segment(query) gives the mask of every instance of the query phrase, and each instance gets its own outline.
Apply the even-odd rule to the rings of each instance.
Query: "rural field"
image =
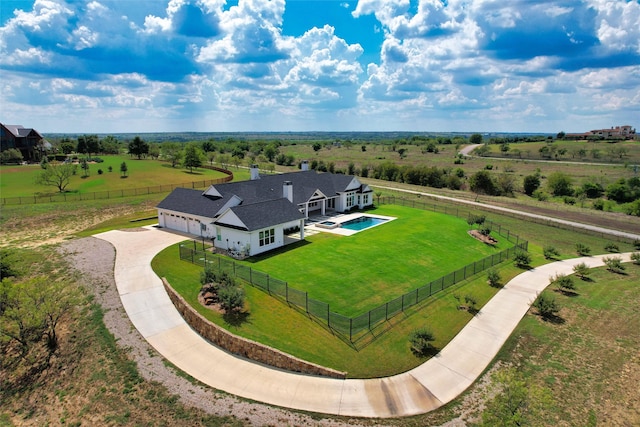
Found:
[[[58,350],[50,357],[40,346],[31,346],[25,358],[5,357],[2,363],[0,425],[85,424],[130,425],[275,425],[316,425],[327,417],[289,412],[231,398],[219,392],[206,395],[213,404],[203,407],[187,396],[205,393],[202,387],[171,366],[157,367],[173,374],[173,379],[152,380],[141,366],[161,358],[151,349],[134,353],[130,344],[122,345],[136,332],[107,328],[111,309],[99,304],[109,285],[95,287],[96,276],[108,283],[109,269],[93,268],[74,273],[73,256],[60,256],[59,247],[79,241],[97,232],[153,223],[154,208],[164,193],[107,200],[3,206],[0,218],[2,258],[8,261],[20,281],[45,276],[79,290],[81,303],[61,319]],[[635,302],[639,299],[640,266],[629,264],[623,275],[595,269],[587,281],[576,280],[577,289],[573,297],[548,289],[561,306],[556,322],[545,321],[531,308],[489,371],[459,399],[432,414],[383,422],[389,425],[439,425],[454,419],[479,423],[484,406],[506,396],[500,389],[505,380],[495,373],[516,371],[519,384],[526,384],[539,425],[633,425],[640,422],[640,394],[636,386],[640,373],[640,345],[636,338],[640,317]],[[158,254],[153,265],[204,316],[238,334],[274,346],[299,357],[348,372],[350,377],[373,377],[402,372],[422,362],[408,350],[408,336],[414,329],[427,326],[435,333],[434,347],[441,348],[473,317],[467,310],[459,310],[456,297],[472,294],[481,308],[499,289],[488,285],[484,273],[441,292],[393,321],[389,332],[372,335],[366,345],[354,348],[305,316],[256,289],[246,287],[248,322],[233,325],[197,302],[200,268],[180,260],[175,245]],[[394,205],[381,205],[378,212],[422,224],[387,224],[378,228],[384,239],[397,240],[393,250],[411,256],[408,270],[396,264],[387,274],[398,277],[397,285],[412,287],[433,277],[414,272],[416,264],[438,276],[454,266],[456,253],[444,251],[448,242],[436,238],[423,215]],[[195,174],[151,160],[135,160],[120,156],[104,156],[104,166],[113,165],[113,171],[97,175],[97,165],[91,165],[89,178],[73,177],[70,191],[87,192],[197,181],[213,171],[198,169]],[[633,243],[564,228],[558,228],[474,208],[473,213],[482,213],[530,242],[531,267],[545,263],[543,247],[555,246],[559,259],[574,258],[576,242],[589,246],[593,254],[603,253],[614,243],[620,252],[634,250]],[[306,268],[285,268],[296,263],[299,250],[309,257],[328,256],[320,263],[334,265],[339,261],[330,258],[330,249],[338,247],[343,259],[360,252],[357,245],[375,248],[373,229],[360,234],[361,242],[318,235],[309,237],[310,244],[263,259],[250,260],[254,268],[303,286]],[[636,231],[640,223],[637,217],[572,205],[498,197],[482,196],[480,200],[560,216],[580,218],[621,230]],[[515,176],[524,176],[540,168],[543,176],[561,168],[579,181],[603,173],[608,181],[635,176],[628,164],[565,166],[508,159],[494,162],[500,172],[506,162],[512,162]],[[295,158],[334,158],[347,168],[349,161],[384,161],[375,157],[399,157],[397,153],[368,146],[365,153],[357,145],[315,151],[309,146],[298,144],[282,147],[296,151]],[[56,191],[48,187],[34,188],[33,183],[40,167],[2,166],[0,178],[2,197],[32,196],[36,192]],[[317,289],[318,299],[333,298],[346,309],[365,310],[373,300],[356,309],[351,301],[364,300],[344,288],[330,290],[337,280],[321,269],[312,273],[326,282]],[[407,156],[413,163],[453,167],[454,146],[447,146],[439,153],[417,154],[410,147]],[[418,197],[395,191],[403,189],[432,193],[432,188],[367,178],[381,196]],[[439,232],[467,238],[468,225],[463,220],[438,218]],[[508,261],[497,269],[504,283],[522,271]],[[465,159],[466,174],[485,169],[487,158]],[[441,258],[420,259],[415,249],[428,242]],[[494,250],[470,241],[470,255],[489,253]],[[474,200],[479,197],[466,191],[433,190]],[[372,252],[358,254],[364,262],[379,265]],[[244,168],[229,167],[237,179],[248,179]],[[356,283],[365,267],[359,264],[348,271],[361,271],[346,280]],[[192,389],[184,394],[171,385],[181,380]],[[120,178],[119,166],[126,160],[129,178]],[[379,285],[394,293],[396,285],[385,282]],[[356,420],[364,425],[380,425],[374,420]],[[18,355],[2,340],[7,355]],[[418,228],[421,232],[409,235],[404,227]],[[331,418],[333,425],[354,420]],[[451,245],[467,246],[452,239]],[[337,270],[340,277],[349,272]],[[328,288],[330,296],[320,294]]]

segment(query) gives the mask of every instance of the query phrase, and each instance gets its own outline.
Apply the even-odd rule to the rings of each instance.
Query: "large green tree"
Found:
[[[161,145],[161,153],[163,158],[171,162],[172,168],[179,164],[182,158],[183,154],[182,145],[178,143],[174,142],[166,142]]]
[[[470,189],[474,192],[478,194],[496,195],[498,192],[498,188],[496,182],[491,173],[485,170],[477,172],[470,177]]]
[[[42,342],[43,338],[47,348],[52,352],[58,348],[58,324],[65,315],[78,305],[81,300],[81,294],[78,288],[73,284],[68,282],[52,280],[45,276],[40,276],[16,282],[12,279],[3,279],[0,285],[0,339],[4,341],[15,341],[25,350],[34,343]]]
[[[550,192],[555,196],[569,196],[573,195],[574,191],[572,185],[573,180],[570,176],[562,172],[553,172],[548,176],[547,181],[547,186]]]
[[[129,144],[128,149],[130,155],[135,155],[140,160],[144,156],[149,153],[149,144],[137,135]]]
[[[471,135],[469,140],[471,144],[480,144],[483,142],[483,138],[481,134],[477,133],[475,133]]]
[[[189,168],[190,172],[193,172],[193,168],[201,167],[202,163],[202,155],[201,151],[198,146],[194,143],[189,143],[185,148],[184,161],[183,163],[184,167]]]
[[[58,188],[59,192],[63,192],[69,184],[72,176],[76,173],[77,165],[68,163],[50,162],[46,164],[46,168],[36,177],[36,185],[54,186]]]

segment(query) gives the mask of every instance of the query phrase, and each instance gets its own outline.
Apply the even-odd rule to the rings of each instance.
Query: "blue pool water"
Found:
[[[387,219],[384,219],[366,216],[363,216],[341,223],[341,227],[347,229],[357,231],[363,230],[368,228],[382,223],[387,221]]]

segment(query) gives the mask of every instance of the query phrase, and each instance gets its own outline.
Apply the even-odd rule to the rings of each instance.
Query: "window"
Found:
[[[275,229],[268,229],[270,230],[260,231],[259,236],[259,246],[264,246],[275,243]]]
[[[216,227],[216,230],[217,240],[220,241],[222,240],[222,236],[220,227]]]
[[[354,193],[349,193],[348,195],[347,193],[346,207],[348,208],[352,207],[355,203],[355,197]]]

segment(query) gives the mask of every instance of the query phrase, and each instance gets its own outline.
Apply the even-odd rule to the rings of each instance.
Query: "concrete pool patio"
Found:
[[[548,277],[558,273],[571,274],[575,265],[584,262],[591,267],[604,266],[603,258],[612,254],[558,261],[521,273],[503,287],[438,355],[407,372],[387,378],[339,380],[293,373],[258,364],[231,354],[207,342],[187,325],[169,299],[160,280],[151,269],[151,261],[157,253],[168,246],[186,240],[184,236],[151,227],[146,227],[137,231],[111,231],[94,236],[112,244],[116,250],[114,276],[122,303],[132,323],[144,338],[171,363],[201,382],[217,389],[246,398],[286,408],[345,416],[382,418],[414,415],[431,411],[456,398],[473,383],[490,363],[525,314],[538,293],[548,285]],[[630,253],[618,254],[626,262],[630,261]]]
[[[396,217],[387,216],[368,213],[352,213],[350,214],[339,214],[332,216],[328,216],[312,218],[311,221],[308,220],[305,226],[305,235],[313,234],[319,232],[323,232],[345,236],[350,236],[370,228],[382,225],[387,222],[397,219]],[[340,225],[346,222],[356,220],[361,217],[368,217],[380,219],[386,221],[360,230],[355,230],[341,227]],[[336,225],[334,226],[323,226],[322,222],[330,222]]]

